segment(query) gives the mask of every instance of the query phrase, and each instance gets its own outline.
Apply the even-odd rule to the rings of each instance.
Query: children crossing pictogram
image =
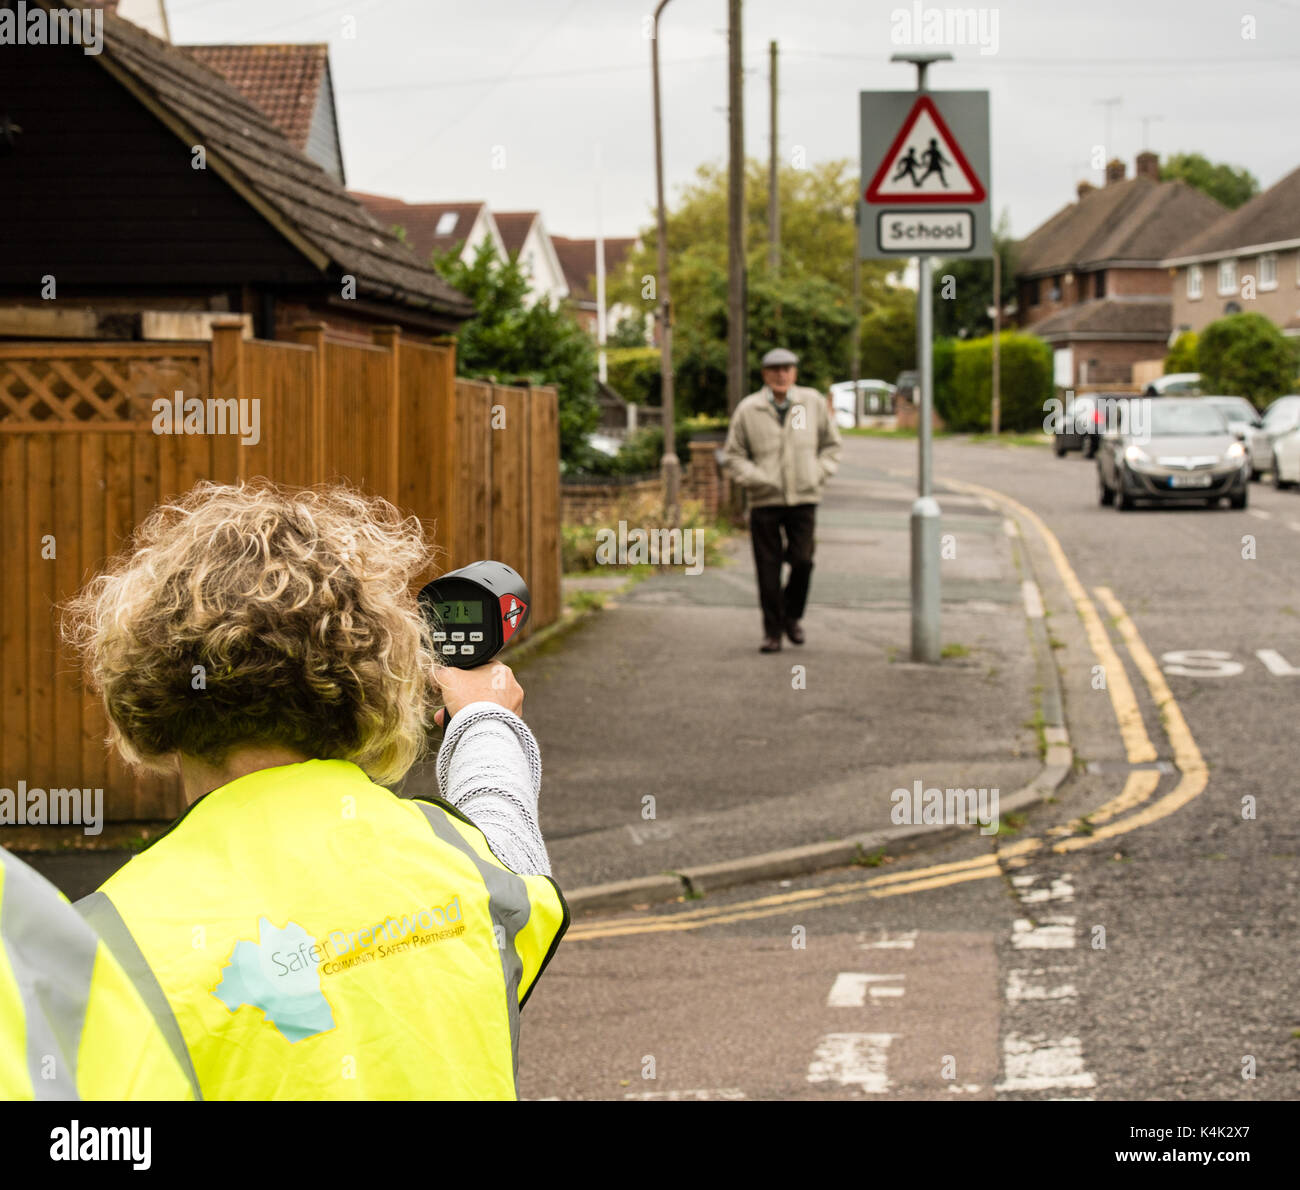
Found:
[[[920,94],[866,189],[864,197],[870,203],[984,202],[986,195],[985,187],[928,95]]]

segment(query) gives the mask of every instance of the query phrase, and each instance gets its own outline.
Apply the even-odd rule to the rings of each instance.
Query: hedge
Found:
[[[992,336],[968,340],[940,339],[934,344],[935,390],[935,409],[951,429],[962,431],[987,431],[991,425],[992,363]],[[1001,430],[1021,431],[1042,428],[1046,401],[1054,395],[1052,348],[1033,335],[1010,332],[999,335]]]
[[[611,348],[606,351],[607,371],[607,384],[625,400],[638,405],[660,403],[661,382],[660,369],[660,350],[655,347],[634,347],[630,348]]]

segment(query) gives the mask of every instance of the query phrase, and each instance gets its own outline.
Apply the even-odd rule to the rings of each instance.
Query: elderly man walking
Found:
[[[815,515],[825,480],[837,470],[842,442],[824,396],[815,389],[795,386],[797,355],[782,347],[768,351],[762,360],[763,388],[740,401],[731,418],[723,456],[730,475],[749,495],[751,533],[765,636],[759,650],[768,653],[781,650],[783,632],[796,645],[804,644],[805,636],[801,626],[813,567]],[[791,564],[786,588],[781,587],[781,562]]]

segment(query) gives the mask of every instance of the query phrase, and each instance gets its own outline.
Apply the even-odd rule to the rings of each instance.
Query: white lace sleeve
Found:
[[[512,870],[521,875],[551,875],[549,859],[537,821],[541,773],[541,760],[536,740],[523,720],[499,704],[484,701],[468,704],[454,716],[438,753],[436,771],[443,798],[467,815],[484,834],[494,854]]]

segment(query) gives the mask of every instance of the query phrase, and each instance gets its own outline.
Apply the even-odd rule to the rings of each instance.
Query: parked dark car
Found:
[[[1066,402],[1062,417],[1063,424],[1056,429],[1053,446],[1056,457],[1062,457],[1070,450],[1082,450],[1086,459],[1095,456],[1099,440],[1100,424],[1103,415],[1093,394],[1085,394],[1069,397]]]
[[[1127,512],[1138,501],[1162,502],[1199,500],[1212,507],[1225,497],[1237,510],[1247,507],[1251,461],[1247,446],[1232,432],[1222,412],[1201,399],[1166,398],[1140,398],[1128,402],[1116,428],[1102,437],[1097,457],[1099,502]]]

